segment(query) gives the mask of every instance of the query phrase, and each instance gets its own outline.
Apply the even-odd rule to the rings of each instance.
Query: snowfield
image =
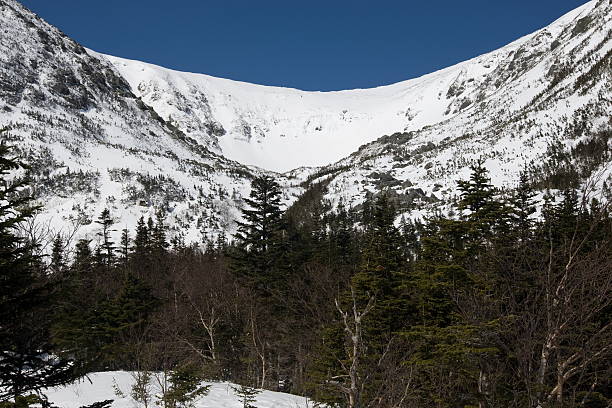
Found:
[[[134,380],[129,372],[116,371],[108,372],[92,373],[86,378],[74,384],[49,390],[47,395],[52,403],[63,408],[76,408],[96,402],[113,399],[112,408],[135,408],[140,406],[129,397],[130,388]],[[195,404],[195,408],[242,408],[242,405],[232,391],[230,383],[220,383],[212,382],[206,384],[211,385],[209,394],[197,400]],[[304,397],[283,393],[264,390],[257,397],[256,408],[306,408],[313,407],[313,402]],[[128,397],[119,397],[114,393],[117,386]]]

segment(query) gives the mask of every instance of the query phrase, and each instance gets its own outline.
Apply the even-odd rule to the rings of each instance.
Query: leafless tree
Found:
[[[344,373],[339,375],[333,376],[329,381],[341,391],[347,398],[349,408],[357,408],[361,407],[361,399],[364,387],[366,383],[361,376],[360,367],[365,348],[363,337],[363,320],[371,311],[375,304],[375,296],[370,297],[366,306],[361,310],[359,310],[354,290],[351,286],[351,292],[352,304],[351,309],[346,311],[342,309],[338,300],[335,300],[336,307],[342,319],[344,330],[347,336],[348,364],[343,361],[339,361]]]

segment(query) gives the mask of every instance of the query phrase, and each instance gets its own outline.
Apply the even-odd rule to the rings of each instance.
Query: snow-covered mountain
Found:
[[[600,187],[609,175],[612,101],[611,68],[612,8],[609,0],[593,0],[564,16],[545,28],[490,53],[422,77],[379,88],[333,92],[310,92],[249,84],[197,74],[178,72],[141,62],[103,55],[83,48],[13,0],[0,0],[0,124],[12,125],[10,135],[33,164],[39,196],[46,199],[47,209],[43,218],[57,225],[68,225],[72,216],[89,223],[102,208],[109,207],[130,227],[138,217],[164,207],[176,225],[188,228],[188,239],[195,240],[232,227],[252,174],[272,172],[286,188],[286,203],[293,201],[309,182],[325,179],[329,184],[327,199],[358,205],[366,195],[384,189],[393,191],[406,212],[454,198],[456,180],[467,176],[469,163],[483,157],[496,185],[508,185],[527,165],[542,186],[555,187],[562,176],[564,160],[580,162],[579,180],[600,173]],[[83,231],[96,230],[91,222]]]
[[[168,212],[169,224],[186,231],[187,241],[198,241],[221,230],[232,230],[243,195],[248,195],[251,177],[263,171],[227,159],[213,152],[166,121],[134,94],[125,80],[106,60],[89,55],[84,48],[13,0],[0,0],[0,126],[10,126],[10,132],[2,136],[18,147],[22,157],[31,164],[36,195],[44,202],[45,210],[37,220],[40,230],[63,230],[66,234],[73,226],[80,225],[80,234],[96,238],[97,223],[93,222],[104,208],[109,208],[115,217],[121,221],[119,228],[132,227],[140,216],[153,216],[159,208]],[[280,182],[287,186],[287,200],[292,200],[300,189],[292,189],[286,177],[278,175]]]
[[[544,29],[520,39],[498,50],[425,76],[383,87],[332,92],[309,92],[292,89],[255,85],[198,74],[178,72],[146,63],[93,53],[91,54],[110,61],[130,85],[135,94],[162,116],[190,136],[227,157],[246,164],[252,164],[270,170],[283,172],[302,166],[323,166],[344,158],[366,143],[374,141],[384,134],[413,131],[445,121],[451,121],[475,106],[492,99],[498,100],[500,94],[512,99],[506,108],[517,109],[528,103],[541,87],[533,87],[531,75],[543,74],[533,70],[536,65],[552,70],[560,62],[554,58],[562,57],[568,50],[564,43],[572,36],[567,29],[596,8],[596,2],[591,2],[568,14]],[[553,43],[563,46],[554,51]],[[600,12],[608,7],[602,2]],[[585,32],[590,27],[583,21]]]

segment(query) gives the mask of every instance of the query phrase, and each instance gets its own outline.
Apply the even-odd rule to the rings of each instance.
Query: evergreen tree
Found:
[[[488,253],[495,252],[497,257],[504,257],[505,253],[499,250],[513,241],[510,235],[510,209],[498,200],[496,191],[490,183],[486,170],[480,160],[472,169],[470,180],[458,182],[462,193],[457,207],[462,213],[460,219],[451,219],[440,216],[430,219],[421,234],[421,250],[408,284],[417,303],[415,324],[404,333],[416,350],[409,363],[424,369],[421,387],[423,398],[432,398],[450,404],[462,394],[461,405],[483,404],[483,394],[490,391],[481,381],[487,377],[499,351],[492,340],[505,317],[498,313],[500,298],[495,295],[502,280],[496,269],[490,265]],[[445,382],[451,392],[439,393],[441,378],[446,378]],[[481,391],[477,392],[479,380]]]
[[[234,254],[234,268],[238,274],[247,278],[254,286],[263,291],[267,292],[276,287],[282,278],[278,276],[277,262],[279,255],[279,248],[282,238],[283,226],[280,198],[280,187],[272,177],[265,175],[253,180],[250,197],[244,200],[247,205],[242,211],[243,221],[238,223],[238,231],[236,235],[238,242],[237,250]]]
[[[141,260],[148,255],[149,250],[150,246],[150,230],[145,222],[144,217],[141,216],[137,223],[136,229],[136,233],[132,249],[134,258]]]
[[[242,408],[256,408],[253,404],[256,400],[256,396],[262,391],[255,388],[243,385],[236,386],[238,387],[231,386],[234,393],[239,399],[241,404],[242,404]]]
[[[521,241],[525,241],[530,237],[530,232],[534,225],[533,215],[536,211],[536,202],[534,201],[535,193],[531,187],[527,173],[523,172],[520,176],[518,185],[513,196],[510,201],[512,206],[513,226],[518,232],[519,238]]]
[[[52,273],[58,274],[62,273],[65,267],[64,243],[60,235],[58,234],[53,242],[51,256],[50,268]]]
[[[49,325],[48,310],[52,308],[52,286],[46,277],[41,260],[34,255],[32,246],[17,234],[17,227],[33,215],[35,208],[31,206],[31,198],[27,193],[27,180],[22,178],[10,178],[11,173],[25,166],[12,156],[12,148],[0,141],[0,351],[0,402],[25,406],[29,403],[43,401],[34,394],[40,394],[41,389],[66,383],[74,379],[69,360],[54,357],[54,351],[50,343],[48,329]]]
[[[201,383],[204,380],[203,375],[192,363],[187,365],[180,367],[172,372],[169,377],[169,388],[163,397],[164,407],[169,408],[184,408],[193,407],[195,400],[208,394],[210,386],[202,386]]]
[[[155,256],[160,257],[166,254],[167,249],[169,245],[167,241],[166,234],[167,227],[165,224],[165,215],[161,210],[156,213],[156,220],[155,224],[151,227],[149,227],[150,235],[150,247],[152,252]]]
[[[110,215],[110,211],[108,209],[104,209],[101,214],[96,223],[100,225],[102,229],[98,235],[101,237],[101,243],[99,246],[99,252],[97,257],[99,258],[101,264],[110,269],[114,265],[115,256],[114,252],[115,248],[114,244],[111,238],[112,228],[114,221]]]
[[[340,301],[338,307],[344,311],[350,311],[346,316],[367,310],[360,324],[361,333],[358,347],[361,351],[356,375],[362,382],[359,386],[360,398],[364,406],[375,399],[377,390],[381,387],[384,381],[381,376],[383,363],[389,347],[400,331],[405,328],[412,305],[404,295],[403,284],[406,279],[407,265],[402,245],[402,238],[398,229],[395,225],[396,212],[387,195],[382,193],[374,202],[365,204],[369,215],[363,218],[369,223],[363,225],[366,231],[364,235],[360,266],[352,278],[350,294],[346,293]],[[337,384],[342,384],[341,390],[349,388],[347,371],[346,367],[353,365],[355,341],[355,331],[347,336],[346,320],[337,322],[323,330],[323,343],[318,351],[319,355],[310,373],[317,382],[316,387],[317,397],[328,403],[339,403],[337,392],[338,388]]]
[[[123,229],[122,232],[120,243],[119,251],[121,264],[125,267],[127,265],[130,253],[130,238],[128,229]]]
[[[406,260],[403,253],[402,238],[398,229],[394,224],[396,213],[386,194],[381,194],[370,207],[372,212],[369,225],[365,225],[364,246],[362,252],[361,267],[351,280],[360,306],[365,306],[371,296],[375,296],[377,300],[376,305],[368,317],[372,324],[380,327],[370,327],[370,331],[374,330],[381,334],[385,333],[389,334],[399,329],[398,325],[404,322],[401,310],[405,304],[401,299],[399,291],[406,277]]]

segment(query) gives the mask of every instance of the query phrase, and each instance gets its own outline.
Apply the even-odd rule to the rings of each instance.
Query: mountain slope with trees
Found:
[[[368,195],[388,190],[395,205],[407,217],[419,217],[450,205],[460,196],[457,181],[468,176],[470,166],[483,157],[497,187],[512,189],[520,171],[527,170],[541,192],[580,185],[594,175],[598,191],[609,186],[610,140],[610,2],[592,0],[549,25],[500,49],[430,75],[381,88],[325,93],[314,93],[258,86],[174,71],[99,54],[85,49],[13,0],[1,0],[0,13],[3,29],[0,35],[0,123],[11,128],[3,137],[14,143],[30,166],[36,198],[47,203],[36,219],[51,235],[60,232],[66,237],[98,239],[95,220],[105,207],[124,224],[114,232],[116,242],[123,227],[134,228],[140,218],[154,217],[160,210],[166,213],[171,237],[197,243],[235,234],[251,180],[266,173],[282,186],[282,202],[288,207],[310,186],[325,184],[324,196],[334,209],[361,206]],[[325,163],[322,167],[300,167],[282,174],[269,170]]]

